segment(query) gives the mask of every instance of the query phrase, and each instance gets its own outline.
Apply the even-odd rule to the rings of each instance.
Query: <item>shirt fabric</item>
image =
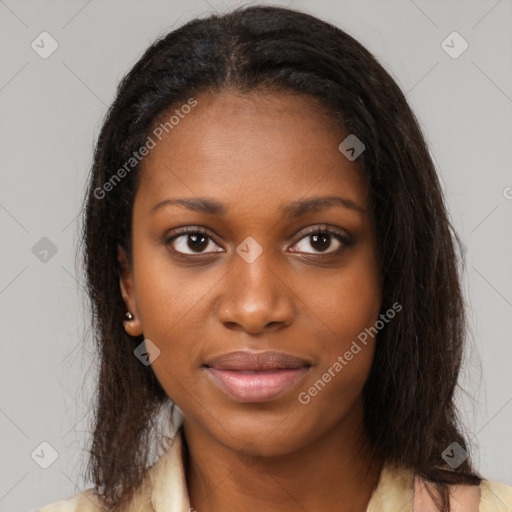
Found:
[[[183,433],[180,427],[162,457],[149,469],[147,477],[132,500],[128,512],[196,512],[190,505],[186,482],[184,462]],[[432,512],[436,511],[424,487],[418,485],[419,479],[414,479],[411,471],[403,469],[393,469],[385,465],[382,469],[378,484],[370,499],[366,512]],[[459,489],[463,487],[467,490],[463,495],[454,494],[452,500],[452,512],[512,512],[512,487],[500,483],[483,480],[480,486],[455,486]],[[84,491],[70,498],[54,502],[39,509],[38,512],[104,512],[91,488]]]

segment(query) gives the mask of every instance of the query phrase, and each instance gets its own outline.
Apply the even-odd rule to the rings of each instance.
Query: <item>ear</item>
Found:
[[[127,333],[132,336],[138,336],[142,334],[142,329],[135,293],[133,282],[133,278],[126,251],[118,244],[118,259],[120,267],[120,290],[127,310],[134,316],[132,320],[123,319],[123,324]]]

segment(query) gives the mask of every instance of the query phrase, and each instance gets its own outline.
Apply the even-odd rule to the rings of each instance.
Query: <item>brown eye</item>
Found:
[[[298,252],[312,254],[330,254],[338,252],[345,246],[350,246],[350,240],[345,236],[340,233],[326,229],[318,229],[306,234],[298,243],[293,246],[294,248],[292,252]]]
[[[198,254],[202,254],[212,252],[217,252],[222,251],[215,243],[207,233],[199,230],[191,231],[182,232],[177,234],[168,239],[166,243],[172,246],[173,250],[181,254],[189,255]],[[209,250],[207,251],[208,248],[213,248],[216,247],[219,249]]]

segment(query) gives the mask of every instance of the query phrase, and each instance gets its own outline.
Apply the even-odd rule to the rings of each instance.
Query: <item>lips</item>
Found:
[[[258,352],[239,351],[221,355],[208,361],[205,366],[212,382],[229,397],[239,402],[259,402],[266,401],[276,398],[295,385],[308,372],[311,365],[308,361],[285,353],[272,351]]]
[[[212,359],[206,363],[207,366],[221,370],[236,370],[253,371],[264,370],[293,369],[305,367],[310,365],[306,360],[281,352],[272,351],[258,352],[238,351],[225,354]]]

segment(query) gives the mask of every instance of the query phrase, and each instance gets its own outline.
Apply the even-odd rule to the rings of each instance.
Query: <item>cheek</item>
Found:
[[[339,350],[367,328],[374,325],[378,318],[381,305],[381,292],[379,284],[379,278],[373,258],[369,255],[361,258],[357,257],[354,262],[350,265],[350,269],[343,269],[331,275],[327,283],[317,287],[311,295],[316,297],[315,311],[318,311],[334,340],[334,344]]]
[[[331,295],[325,297],[326,304],[336,304],[327,321],[329,325],[329,336],[321,338],[317,351],[318,361],[314,370],[296,398],[300,404],[315,411],[315,415],[322,418],[323,424],[317,428],[322,428],[339,420],[356,402],[361,393],[370,371],[373,361],[375,346],[375,341],[373,328],[378,318],[380,303],[378,288],[369,283],[365,283],[365,288],[360,280],[357,287],[341,286],[335,296]]]
[[[314,295],[318,297],[315,311],[319,312],[323,322],[328,328],[326,337],[322,337],[317,370],[314,376],[314,381],[322,380],[316,388],[322,389],[323,383],[331,390],[327,393],[323,393],[324,398],[332,393],[345,396],[346,398],[355,396],[360,392],[372,365],[375,339],[375,326],[378,319],[381,305],[381,293],[377,271],[373,260],[370,256],[366,258],[361,258],[351,266],[351,271],[333,275],[329,282],[329,286],[315,291]]]
[[[152,363],[153,370],[168,395],[173,398],[186,392],[195,362],[199,357],[199,350],[204,340],[201,323],[205,315],[198,315],[202,305],[201,299],[205,297],[216,281],[205,273],[201,279],[190,279],[185,272],[170,264],[168,259],[158,251],[152,252],[148,249],[135,253],[135,283],[138,311],[140,316],[144,338],[153,341],[160,351]]]
[[[187,329],[188,338],[201,328],[200,319],[196,318],[203,305],[204,300],[222,277],[222,273],[218,271],[203,272],[198,277],[198,270],[179,266],[172,262],[164,247],[156,249],[150,246],[144,247],[141,243],[141,249],[135,255],[135,285],[139,312],[145,337],[150,339],[176,341],[184,337],[178,336],[181,330]]]

